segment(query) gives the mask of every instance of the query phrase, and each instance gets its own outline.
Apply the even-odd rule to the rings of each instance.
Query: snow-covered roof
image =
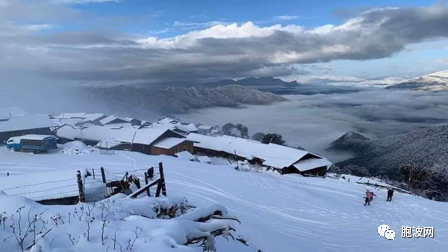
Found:
[[[170,137],[168,138],[162,139],[154,143],[153,146],[156,147],[166,149],[170,149],[186,141],[186,139],[184,138],[178,138]]]
[[[204,163],[210,163],[213,161],[207,156],[197,156],[198,161]]]
[[[63,119],[61,118],[85,118],[86,114],[87,113],[61,113],[59,117],[59,118]]]
[[[317,159],[321,157],[302,150],[274,144],[265,144],[252,140],[229,136],[209,136],[192,133],[187,136],[188,140],[195,142],[194,146],[196,147],[213,150],[239,156],[249,160],[256,158],[263,160],[263,165],[281,169],[288,167],[296,163],[307,154],[315,155]]]
[[[171,123],[174,124],[178,123],[178,121],[174,119],[167,117],[166,117],[156,122],[163,124]]]
[[[78,139],[92,140],[96,141],[111,140],[120,133],[121,135],[123,131],[116,129],[112,129],[108,127],[99,126],[79,127],[74,127],[67,125],[62,127],[57,130],[57,136],[59,137],[73,140]]]
[[[104,114],[100,113],[88,113],[90,114],[85,114],[85,121],[94,121],[100,118],[105,116]]]
[[[206,125],[202,125],[197,128],[199,129],[205,130],[209,130],[213,127],[211,126]]]
[[[100,141],[96,146],[96,147],[104,149],[111,149],[123,143],[118,141],[112,140],[103,140],[105,141]]]
[[[233,155],[237,155],[246,158],[250,160],[254,158],[253,154],[254,155],[258,149],[262,147],[260,142],[257,142],[252,140],[240,138],[229,136],[221,136],[215,137],[198,134],[192,133],[187,136],[188,140],[196,142],[194,145],[197,147],[208,149],[225,152]]]
[[[291,166],[302,158],[309,153],[309,152],[289,147],[279,145],[270,143],[271,144],[266,145],[262,148],[259,148],[256,153],[255,156],[264,160],[263,165],[278,168],[282,168]]]
[[[46,140],[44,139],[52,138],[57,139],[57,137],[53,135],[40,135],[34,134],[31,134],[22,136],[15,137],[11,137],[17,140],[25,139],[28,140]]]
[[[118,119],[120,122],[118,123],[126,123],[127,121],[118,117],[114,115],[110,115],[112,116],[109,116],[101,120],[100,121],[101,124],[105,125],[110,123],[113,122],[113,121]]]
[[[298,169],[301,172],[309,171],[310,170],[321,167],[327,166],[327,167],[331,165],[332,163],[326,159],[320,158],[311,158],[301,161],[300,161],[294,164],[294,167]]]
[[[187,151],[183,151],[175,154],[178,158],[185,160],[193,161],[198,159],[197,158],[189,152]]]
[[[180,122],[176,120],[169,118],[165,118],[163,119],[158,121],[150,125],[152,126],[149,127],[156,128],[164,128],[173,130],[177,129],[188,132],[197,132],[198,130],[194,124],[192,123],[186,123]]]
[[[143,144],[148,145],[152,144],[155,141],[166,132],[169,130],[165,129],[159,129],[143,128],[141,129],[123,130],[121,134],[117,135],[114,139],[118,141],[129,143]]]
[[[58,124],[54,122],[45,115],[27,115],[25,116],[12,117],[8,119],[10,120],[4,121],[0,121],[0,132],[6,132],[24,130],[35,129],[55,127],[59,125]]]
[[[139,129],[131,127],[122,127],[116,128],[109,126],[98,126],[94,125],[87,127],[73,127],[66,125],[57,130],[57,136],[59,137],[69,139],[80,139],[91,140],[100,142],[105,140],[108,143],[116,142],[141,144],[150,145],[166,132],[170,130],[164,129],[157,129],[145,128]],[[175,136],[179,136],[180,139],[184,137],[176,133],[172,132]]]
[[[180,124],[176,124],[176,127],[181,130],[185,130],[189,132],[197,132],[198,130],[196,126],[192,123],[178,123]]]

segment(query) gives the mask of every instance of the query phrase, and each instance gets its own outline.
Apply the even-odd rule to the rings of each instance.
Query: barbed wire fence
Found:
[[[116,181],[124,181],[131,175],[138,178],[140,181],[144,181],[144,187],[152,182],[160,180],[160,167],[158,171],[156,171],[153,166],[148,169],[138,169],[132,166],[132,170],[118,171],[109,171],[103,168],[94,168],[84,169],[83,176],[80,175],[81,171],[73,174],[73,178],[56,180],[49,180],[47,179],[43,182],[26,184],[13,187],[0,188],[1,191],[10,196],[23,196],[34,200],[38,202],[43,201],[53,200],[57,201],[59,199],[79,197],[80,202],[91,201],[96,201],[101,200],[109,196],[107,185],[108,183]],[[148,197],[150,194],[149,187],[148,190]],[[91,177],[91,180],[86,179]]]

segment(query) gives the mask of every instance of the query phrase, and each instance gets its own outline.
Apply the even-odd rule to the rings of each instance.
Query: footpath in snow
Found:
[[[38,155],[10,152],[1,146],[0,151],[0,173],[23,174],[53,171],[103,167],[110,172],[120,172],[136,170],[135,175],[143,172],[139,169],[146,169],[152,166],[156,167],[159,161],[164,163],[168,195],[176,197],[186,197],[191,203],[204,207],[214,203],[227,207],[230,214],[238,217],[242,224],[235,226],[239,234],[250,242],[254,248],[272,252],[309,251],[377,251],[381,250],[398,251],[444,251],[448,246],[448,203],[430,201],[421,197],[396,193],[392,202],[386,202],[386,191],[370,188],[377,196],[369,207],[363,207],[365,186],[347,182],[343,180],[315,178],[304,178],[297,175],[279,175],[275,173],[239,172],[228,166],[217,166],[194,162],[185,161],[175,158],[163,156],[149,156],[137,153],[125,152],[117,152],[113,155],[100,155],[97,151],[81,155],[69,155],[57,153]],[[434,227],[434,238],[401,238],[402,226],[417,227]],[[376,229],[383,224],[389,225],[396,234],[395,240],[391,241],[379,236]],[[228,247],[220,251],[243,251],[240,246]],[[218,245],[223,244],[221,240]]]

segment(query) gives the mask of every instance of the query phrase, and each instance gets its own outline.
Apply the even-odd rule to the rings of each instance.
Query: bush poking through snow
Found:
[[[48,252],[64,250],[69,250],[74,252],[89,251],[118,251],[122,252],[141,251],[170,251],[174,248],[196,244],[203,246],[203,250],[209,252],[216,252],[217,248],[214,240],[215,236],[233,237],[228,231],[234,231],[233,224],[237,219],[227,215],[227,209],[218,205],[213,205],[206,208],[193,208],[186,199],[166,198],[153,198],[147,197],[132,199],[123,195],[117,195],[106,200],[90,204],[80,204],[72,206],[43,206],[23,197],[0,195],[0,202],[5,203],[0,206],[0,238],[2,251],[43,251]],[[192,248],[185,247],[185,251],[193,251]]]

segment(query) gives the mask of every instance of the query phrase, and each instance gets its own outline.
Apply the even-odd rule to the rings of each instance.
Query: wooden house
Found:
[[[189,140],[182,135],[168,129],[154,129],[145,128],[137,130],[124,132],[124,134],[117,136],[114,140],[121,143],[113,148],[119,151],[119,149],[139,152],[150,155],[167,155],[174,156],[177,152],[187,151],[193,154],[194,150],[194,142]]]
[[[257,141],[229,136],[208,136],[200,134],[190,134],[186,137],[190,140],[195,142],[194,147],[195,153],[227,158],[231,158],[235,160],[246,160],[253,164],[258,164],[275,170],[282,174],[297,173],[304,175],[324,175],[331,164],[327,159],[312,153],[306,151],[275,144],[264,144]]]

